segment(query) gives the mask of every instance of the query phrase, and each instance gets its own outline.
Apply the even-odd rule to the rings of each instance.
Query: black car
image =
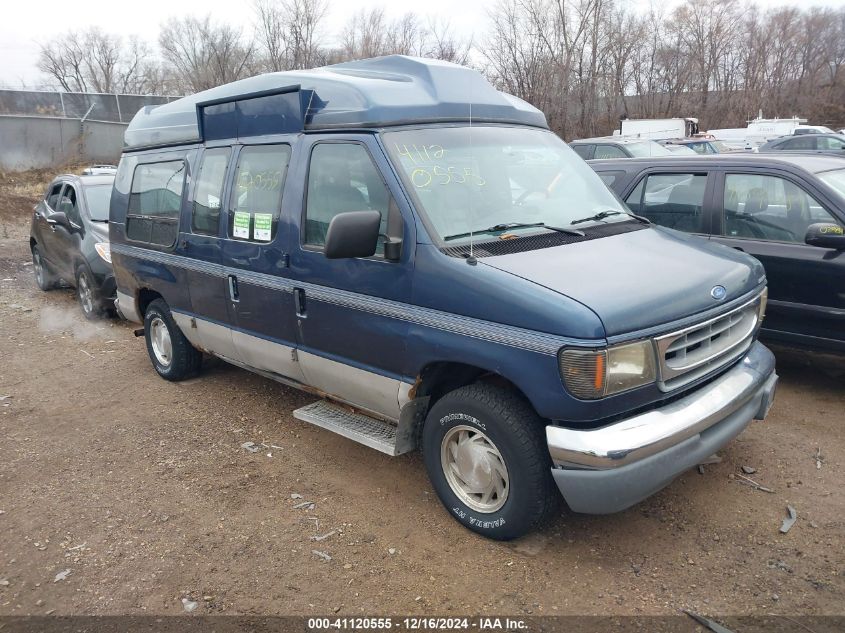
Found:
[[[845,156],[845,135],[832,133],[828,134],[816,134],[802,134],[786,136],[771,140],[759,147],[758,152],[763,153],[785,151],[806,151],[839,154]]]
[[[112,271],[108,227],[109,205],[114,177],[105,175],[91,176],[61,175],[49,185],[44,197],[36,206],[31,224],[30,243],[36,280],[42,290],[51,290],[62,280],[75,287],[78,300],[86,319],[98,319],[113,309],[116,287]]]
[[[590,165],[633,212],[663,226],[698,235],[755,256],[763,263],[768,277],[769,303],[762,334],[770,340],[801,347],[845,353],[845,180],[845,159],[821,154],[786,154],[782,155],[724,154],[713,156],[591,161]]]

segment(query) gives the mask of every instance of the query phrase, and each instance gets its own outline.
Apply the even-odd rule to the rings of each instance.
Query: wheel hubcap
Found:
[[[167,326],[161,318],[155,317],[150,324],[150,339],[152,348],[157,361],[162,365],[166,367],[170,365],[172,358],[172,344],[169,330]]]
[[[87,313],[91,313],[93,310],[93,298],[91,288],[86,276],[84,273],[80,275],[78,283],[78,293],[83,310]]]
[[[33,254],[33,261],[34,271],[36,276],[37,282],[41,285],[43,285],[44,274],[43,267],[39,253],[36,250]]]
[[[479,512],[491,513],[500,509],[506,502],[509,491],[509,476],[503,457],[495,445],[483,432],[473,427],[461,425],[449,430],[442,441],[441,454],[441,462],[445,477],[452,490],[465,505]]]

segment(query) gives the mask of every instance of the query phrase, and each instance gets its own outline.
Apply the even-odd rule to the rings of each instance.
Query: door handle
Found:
[[[228,275],[228,282],[230,294],[230,300],[235,303],[239,302],[239,298],[238,285],[237,279],[235,275]]]
[[[302,318],[306,318],[306,298],[304,289],[300,288],[295,288],[294,293],[295,309],[297,317]]]

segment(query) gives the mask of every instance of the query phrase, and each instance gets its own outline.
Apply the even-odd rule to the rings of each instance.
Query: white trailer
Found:
[[[656,140],[686,138],[692,136],[698,132],[698,119],[692,118],[670,118],[666,119],[623,119],[618,133],[613,134],[624,137]]]
[[[763,119],[761,111],[757,118],[749,121],[746,128],[715,129],[708,130],[707,133],[717,139],[734,146],[749,149],[760,146],[768,141],[782,136],[794,134],[796,130],[806,127],[807,119],[794,116],[790,118]]]

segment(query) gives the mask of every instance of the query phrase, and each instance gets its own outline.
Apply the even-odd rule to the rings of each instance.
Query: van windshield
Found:
[[[484,126],[433,128],[386,132],[383,137],[392,161],[416,198],[418,210],[425,214],[440,240],[456,243],[469,240],[469,232],[483,236],[503,232],[514,233],[546,231],[541,225],[582,229],[593,224],[631,220],[627,210],[590,167],[553,133],[539,129]]]

